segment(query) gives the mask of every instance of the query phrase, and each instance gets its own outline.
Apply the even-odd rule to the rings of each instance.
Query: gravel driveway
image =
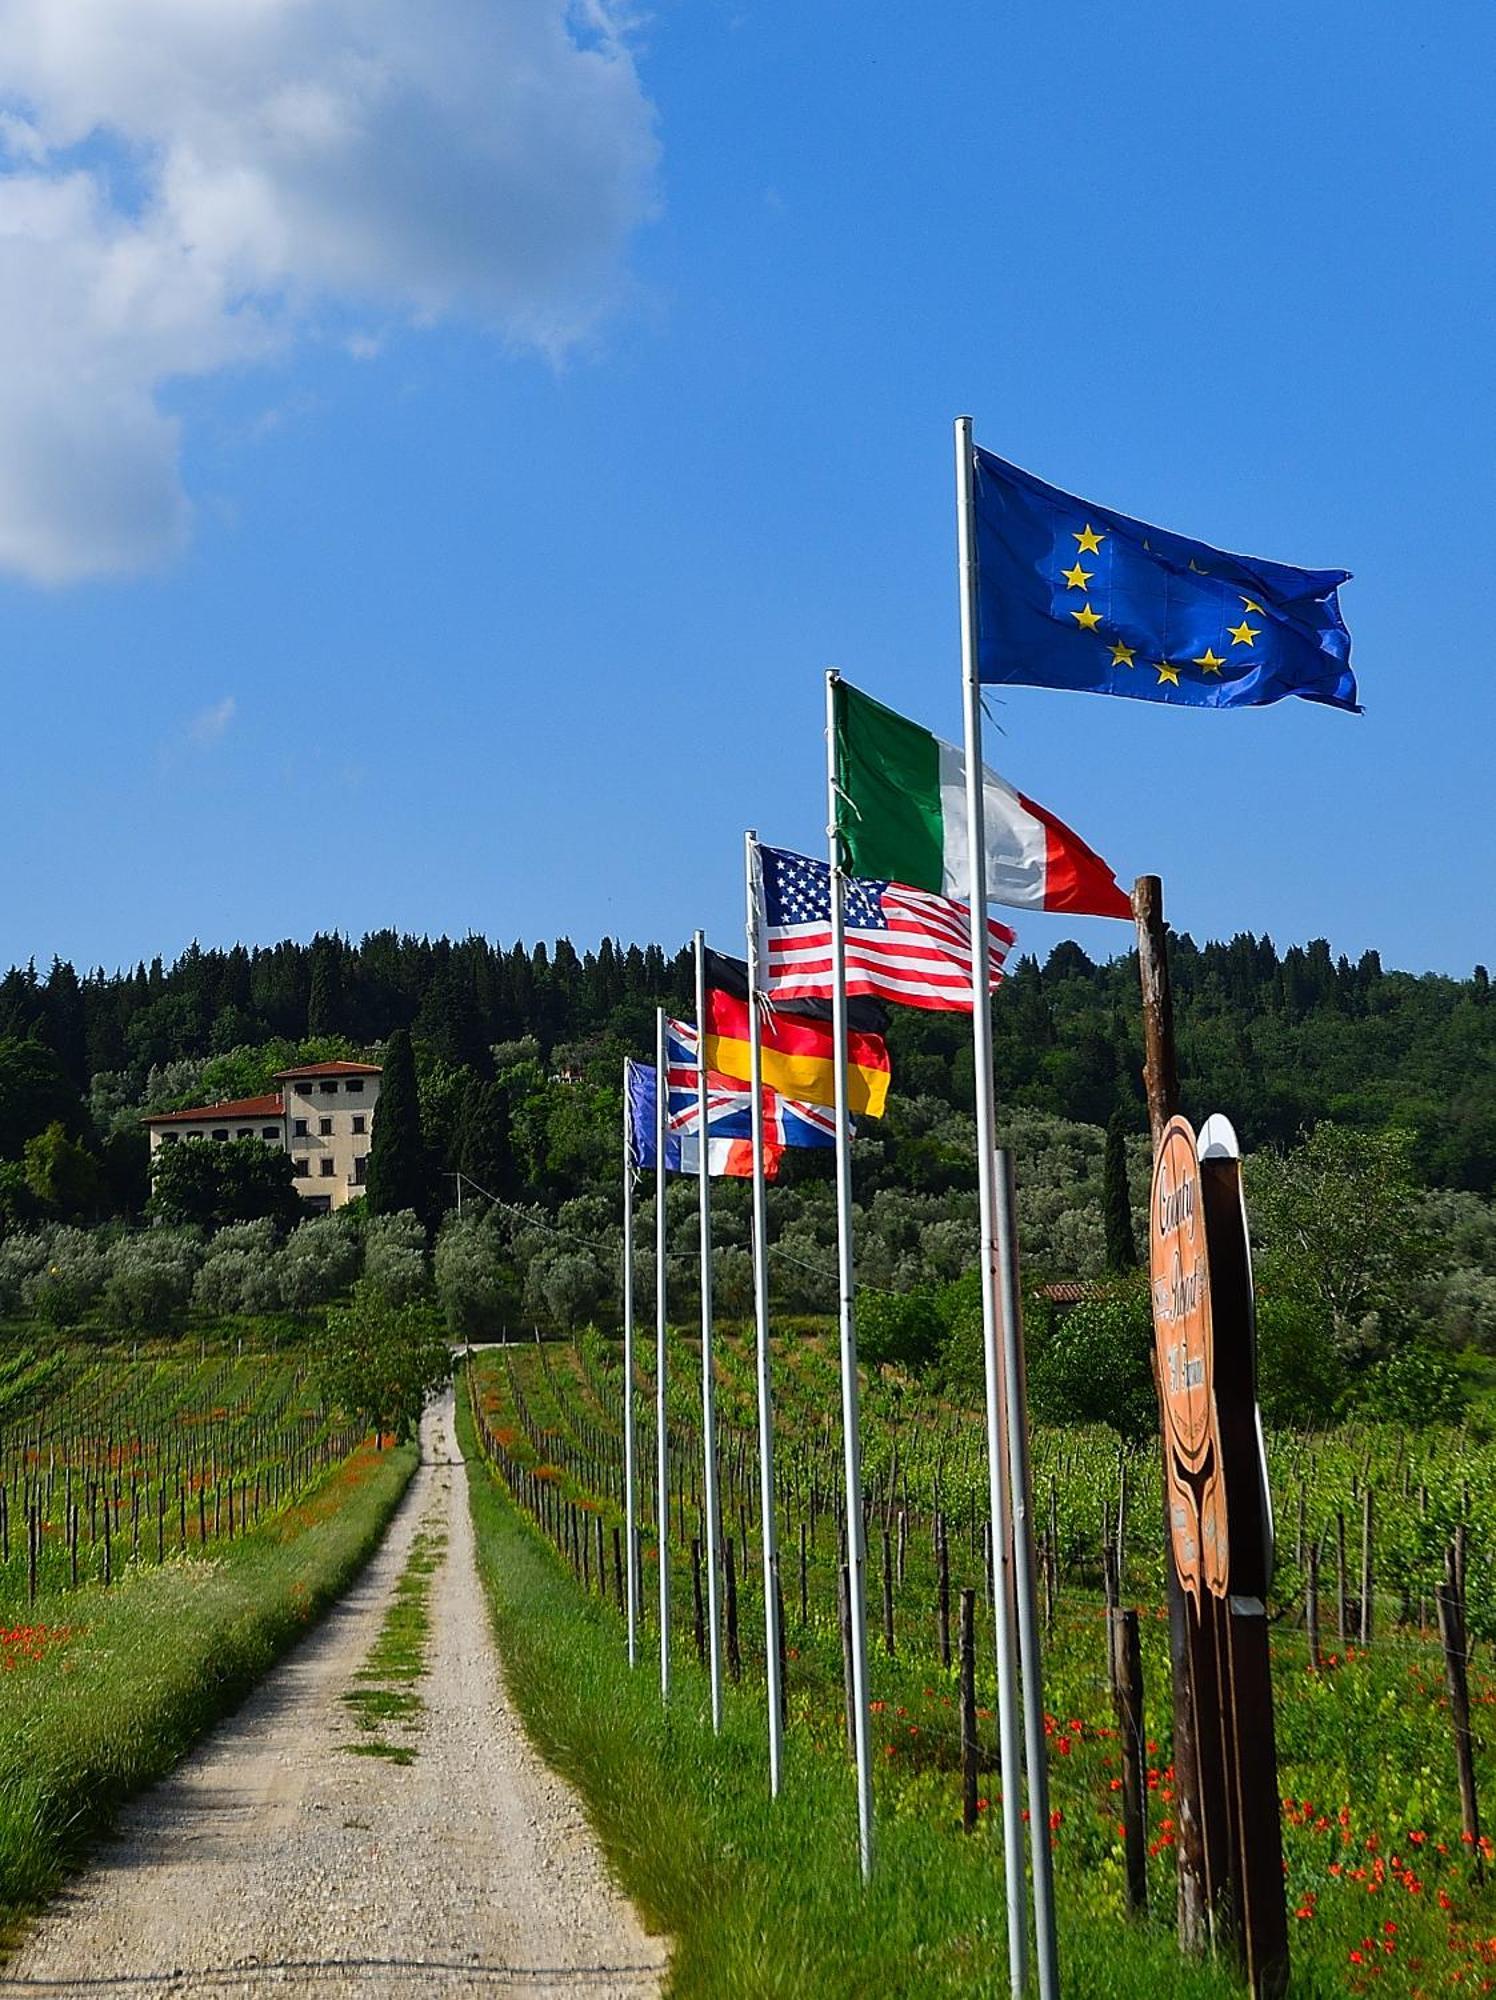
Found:
[[[326,1620],[170,1778],[127,1808],[117,1837],[51,1908],[0,1975],[0,1996],[183,1995],[655,1995],[667,1956],[611,1882],[575,1797],[530,1748],[501,1682],[481,1589],[449,1394],[423,1424],[423,1462],[374,1562]],[[357,1735],[343,1700],[376,1635],[415,1532],[423,1526],[447,1534],[446,1551],[432,1584],[429,1674],[419,1687],[427,1709],[409,1766],[340,1749]]]

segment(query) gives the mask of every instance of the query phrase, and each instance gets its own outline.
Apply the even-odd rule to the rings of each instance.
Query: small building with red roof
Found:
[[[280,1092],[145,1116],[153,1156],[164,1146],[191,1140],[230,1141],[253,1139],[289,1151],[293,1160],[296,1189],[311,1212],[327,1212],[363,1195],[374,1113],[382,1075],[381,1065],[336,1060],[292,1067],[275,1074]]]

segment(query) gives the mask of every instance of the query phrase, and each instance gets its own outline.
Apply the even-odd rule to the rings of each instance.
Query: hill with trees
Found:
[[[141,1113],[265,1092],[277,1071],[300,1062],[369,1055],[389,1064],[391,1116],[376,1126],[367,1222],[416,1287],[423,1229],[454,1328],[476,1332],[521,1318],[568,1328],[616,1310],[621,1059],[651,1054],[655,1004],[686,1013],[692,984],[689,954],[605,940],[596,951],[380,934],[204,952],[115,974],[15,967],[0,982],[0,1232],[11,1236],[12,1296],[40,1295],[59,1254],[45,1232],[125,1234],[82,1253],[72,1296],[166,1297],[157,1266],[171,1264],[178,1306],[197,1295],[231,1310],[238,1286],[257,1308],[304,1305],[348,1277],[341,1233],[367,1230],[359,1215],[292,1230],[276,1263],[261,1254],[287,1227],[279,1191],[255,1184],[151,1193]],[[1328,1330],[1347,1365],[1374,1364],[1417,1323],[1454,1345],[1496,1341],[1496,1016],[1484,967],[1467,979],[1386,971],[1374,952],[1352,964],[1321,941],[1284,950],[1251,935],[1204,945],[1176,935],[1171,946],[1185,1109],[1196,1118],[1224,1109],[1238,1126],[1281,1247],[1304,1228],[1283,1188],[1325,1168],[1349,1218],[1336,1253],[1349,1251],[1370,1188],[1400,1270],[1435,1273],[1418,1295],[1331,1291],[1279,1256],[1276,1291],[1301,1302],[1292,1345]],[[1018,1162],[1020,1239],[1030,1280],[1121,1275],[1135,1263],[1148,1168],[1136,962],[1128,955],[1100,965],[1066,942],[1045,959],[1019,958],[992,1002],[1001,1126]],[[906,1295],[958,1282],[974,1258],[970,1039],[961,1018],[901,1010],[891,1024],[894,1086],[886,1119],[863,1122],[855,1147],[859,1277],[871,1292]],[[785,1312],[826,1310],[833,1301],[834,1211],[827,1155],[791,1154],[769,1198],[777,1301]],[[715,1285],[724,1312],[746,1312],[750,1297],[747,1189],[729,1184],[717,1196]],[[694,1194],[682,1185],[669,1198],[679,1311],[688,1312],[694,1280]],[[1285,1183],[1273,1182],[1273,1162],[1320,1130],[1319,1155],[1299,1149]],[[460,1229],[449,1219],[459,1173],[473,1200]],[[254,1249],[213,1234],[234,1226],[256,1232]],[[640,1230],[652,1229],[651,1190],[642,1189]],[[156,1246],[126,1226],[154,1217]],[[639,1271],[641,1308],[648,1310],[651,1272]]]

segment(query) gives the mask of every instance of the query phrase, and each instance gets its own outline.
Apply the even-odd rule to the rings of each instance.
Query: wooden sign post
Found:
[[[1231,1942],[1243,1960],[1254,1995],[1270,2000],[1286,1991],[1289,1962],[1266,1603],[1272,1560],[1272,1528],[1256,1390],[1255,1312],[1239,1150],[1228,1122],[1212,1117],[1198,1136],[1179,1114],[1160,886],[1146,877],[1135,889],[1148,1065],[1146,1075],[1155,1154],[1150,1206],[1150,1269],[1161,1421],[1175,1703],[1175,1774],[1179,1805],[1180,1932],[1182,1949],[1200,1949],[1203,1929]]]

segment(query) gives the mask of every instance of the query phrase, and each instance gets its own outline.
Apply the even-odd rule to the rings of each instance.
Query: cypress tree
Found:
[[[313,943],[306,1033],[313,1038],[345,1031],[341,953],[337,938],[319,937]]]
[[[481,1190],[498,1199],[508,1199],[515,1191],[515,1173],[508,1098],[502,1083],[475,1081],[468,1090],[453,1149],[455,1166]]]
[[[389,1214],[411,1209],[424,1218],[434,1205],[434,1171],[422,1137],[416,1071],[409,1031],[397,1028],[386,1044],[380,1094],[374,1113],[366,1195],[370,1214]]]
[[[1126,1166],[1126,1122],[1122,1112],[1115,1112],[1108,1123],[1104,1157],[1103,1207],[1107,1266],[1112,1273],[1123,1274],[1135,1270],[1139,1264],[1133,1229]]]

